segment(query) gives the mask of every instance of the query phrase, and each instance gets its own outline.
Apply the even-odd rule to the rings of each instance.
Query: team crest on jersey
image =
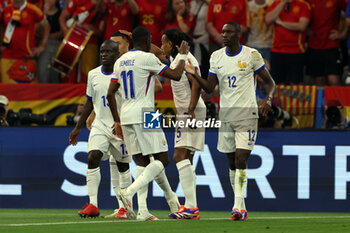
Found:
[[[238,62],[238,66],[241,68],[238,70],[242,71],[245,71],[245,69],[247,65],[247,63],[246,62],[242,62],[241,60],[239,61]]]
[[[127,10],[125,9],[123,9],[121,13],[122,17],[123,16],[127,15]]]

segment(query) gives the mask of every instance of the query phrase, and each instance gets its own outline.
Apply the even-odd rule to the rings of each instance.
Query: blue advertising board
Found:
[[[261,130],[258,135],[257,143],[249,160],[248,181],[248,187],[246,197],[246,204],[249,211],[295,211],[350,212],[349,198],[350,188],[350,131],[307,131]],[[88,131],[84,129],[79,136],[79,142],[77,146],[68,145],[68,136],[72,128],[60,127],[10,127],[0,129],[0,208],[79,208],[88,201],[86,182],[87,156],[87,145]],[[198,205],[201,210],[217,210],[230,211],[233,203],[233,192],[229,182],[228,167],[225,155],[217,151],[217,130],[207,130],[205,150],[201,152],[197,152],[194,160],[197,176],[197,195]],[[101,181],[99,195],[99,207],[103,209],[113,209],[118,206],[110,184],[109,166],[107,161],[101,163]],[[148,201],[149,209],[169,209],[160,189],[153,181],[149,187]],[[182,203],[184,199],[175,164],[171,162],[165,170],[172,187],[178,194]],[[174,141],[173,131],[169,129],[165,131],[168,141],[170,158],[172,157]],[[136,166],[133,162],[131,168],[133,175]]]

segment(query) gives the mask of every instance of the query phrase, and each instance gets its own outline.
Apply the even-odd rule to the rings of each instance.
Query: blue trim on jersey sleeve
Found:
[[[86,94],[86,98],[90,100],[92,100],[92,96],[91,98],[90,96]]]
[[[238,55],[242,50],[243,46],[241,45],[240,44],[240,48],[238,52],[233,54],[229,54],[227,50],[227,46],[225,50],[226,55],[232,57]]]
[[[168,68],[170,68],[166,65],[158,74],[158,75],[162,75],[164,71]]]
[[[210,75],[216,78],[217,78],[217,75],[215,73],[209,72],[208,75]]]
[[[266,66],[265,63],[264,65],[255,71],[253,72],[257,74],[258,73],[263,70]]]

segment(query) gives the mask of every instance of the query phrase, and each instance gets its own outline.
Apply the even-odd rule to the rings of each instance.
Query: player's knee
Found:
[[[246,169],[247,165],[247,160],[244,158],[236,158],[235,168],[236,167],[238,169]]]
[[[125,163],[117,162],[118,170],[120,172],[124,172],[128,170],[129,168],[129,163]]]
[[[88,169],[93,169],[98,167],[101,159],[103,155],[102,152],[95,150],[91,151],[90,151],[88,155]]]

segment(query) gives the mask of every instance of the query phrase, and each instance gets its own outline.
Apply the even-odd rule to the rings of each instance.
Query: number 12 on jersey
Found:
[[[129,99],[128,92],[128,80],[129,78],[130,94],[130,98],[135,98],[134,85],[133,74],[133,70],[129,70],[128,72],[124,71],[121,72],[121,77],[122,75],[124,89],[125,95],[125,99]]]
[[[228,78],[229,86],[229,88],[236,87],[235,83],[236,81],[236,77],[234,76],[229,77],[231,76],[226,77]]]

